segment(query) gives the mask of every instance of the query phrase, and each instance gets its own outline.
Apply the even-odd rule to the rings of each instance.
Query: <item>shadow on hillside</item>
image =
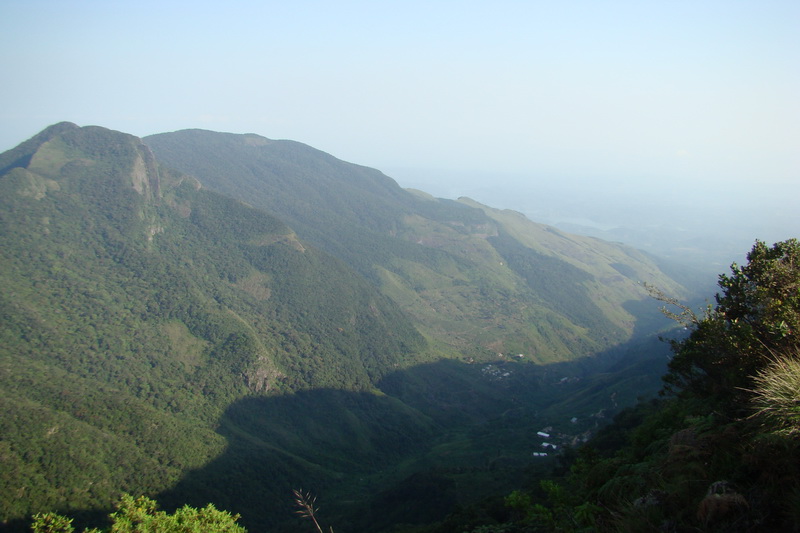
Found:
[[[390,374],[378,384],[383,394],[326,389],[305,391],[283,396],[246,398],[231,405],[220,420],[218,430],[227,440],[226,452],[203,468],[188,473],[175,487],[157,497],[167,510],[183,505],[204,506],[207,502],[242,515],[241,523],[251,532],[268,531],[272,533],[308,529],[294,514],[292,489],[309,490],[319,497],[321,521],[339,530],[378,530],[399,522],[425,523],[443,518],[457,504],[483,497],[495,490],[502,494],[533,475],[546,464],[533,462],[530,455],[542,443],[537,431],[547,426],[572,439],[602,423],[601,418],[635,402],[637,396],[657,391],[666,361],[664,344],[654,340],[618,347],[604,354],[567,363],[538,366],[517,361],[471,364],[450,360],[416,366]]]
[[[220,421],[218,431],[228,440],[225,452],[205,467],[189,473],[178,485],[157,498],[168,509],[187,503],[196,507],[212,500],[218,507],[243,515],[242,523],[251,531],[299,530],[297,522],[292,520],[294,510],[292,489],[312,490],[315,494],[324,495],[342,483],[358,488],[358,479],[372,474],[408,455],[416,453],[435,435],[435,426],[430,419],[389,397],[361,392],[319,389],[282,396],[243,399],[230,406]],[[287,522],[278,530],[279,522]],[[325,506],[328,514],[332,508]]]
[[[608,352],[570,362],[539,366],[518,359],[469,364],[449,359],[416,366],[389,374],[377,385],[382,393],[321,389],[280,396],[245,398],[229,406],[219,421],[217,431],[227,439],[226,451],[204,467],[187,473],[176,486],[155,496],[165,510],[171,511],[185,504],[201,507],[212,501],[216,507],[243,515],[240,521],[251,533],[267,531],[274,533],[310,530],[311,525],[294,514],[292,489],[307,490],[318,496],[320,521],[338,531],[380,531],[398,523],[428,523],[444,518],[457,505],[477,501],[490,495],[503,495],[547,475],[558,462],[533,458],[532,451],[541,451],[542,438],[536,433],[548,427],[559,446],[576,443],[620,409],[657,390],[666,365],[667,345],[652,338],[616,347]],[[75,524],[103,525],[97,520],[110,512],[62,510],[63,514],[76,518]],[[3,531],[27,531],[21,521],[0,526]]]

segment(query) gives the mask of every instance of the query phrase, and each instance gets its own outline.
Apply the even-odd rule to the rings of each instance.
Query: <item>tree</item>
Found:
[[[749,263],[742,268],[734,263],[731,276],[721,275],[719,283],[725,294],[717,297],[718,309],[729,324],[734,324],[743,329],[759,343],[772,348],[783,348],[798,344],[800,340],[800,242],[794,239],[776,243],[770,248],[758,240],[747,257]]]
[[[736,400],[752,383],[753,377],[773,359],[772,354],[800,345],[800,241],[792,239],[769,246],[758,240],[747,255],[748,262],[745,266],[731,265],[731,275],[721,275],[718,282],[721,292],[716,297],[716,306],[708,310],[704,317],[696,321],[693,332],[686,340],[673,342],[674,356],[670,362],[665,381],[668,389],[688,391],[701,398],[714,398],[724,403],[737,404]]]
[[[218,510],[211,504],[201,509],[196,509],[187,505],[177,510],[172,514],[157,510],[157,503],[153,500],[143,496],[136,498],[124,493],[117,507],[117,511],[111,514],[112,525],[108,532],[113,533],[247,533],[244,528],[235,523],[240,515],[232,515],[225,511]],[[33,533],[73,533],[72,520],[53,513],[35,515],[32,527]],[[101,529],[84,530],[84,533],[101,533]]]

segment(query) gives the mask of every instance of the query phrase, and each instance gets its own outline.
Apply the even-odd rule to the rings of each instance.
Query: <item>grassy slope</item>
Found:
[[[653,328],[642,323],[653,319],[653,314],[645,315],[632,311],[636,302],[648,301],[646,292],[640,284],[644,282],[655,285],[668,294],[687,296],[686,289],[663,272],[650,256],[628,246],[616,243],[611,243],[590,237],[568,234],[549,226],[532,222],[523,215],[514,211],[494,209],[462,197],[461,202],[482,209],[486,214],[499,223],[508,234],[524,246],[540,254],[561,260],[592,275],[583,284],[591,301],[600,309],[601,313],[630,334],[638,326],[645,330]]]

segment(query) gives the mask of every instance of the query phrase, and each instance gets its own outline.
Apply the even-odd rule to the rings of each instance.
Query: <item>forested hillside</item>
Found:
[[[190,146],[202,173],[171,161],[167,167],[142,139],[105,129],[61,123],[0,156],[0,405],[0,523],[23,531],[31,513],[57,510],[84,524],[103,519],[122,492],[155,498],[169,510],[211,503],[242,516],[241,523],[251,531],[294,531],[292,488],[311,489],[328,499],[334,521],[346,529],[379,531],[438,521],[454,508],[506,490],[532,473],[549,471],[549,459],[531,461],[538,430],[551,426],[565,445],[589,437],[609,415],[654,389],[665,360],[662,347],[643,334],[664,326],[652,319],[655,308],[637,282],[650,281],[675,294],[683,290],[650,259],[632,249],[562,234],[513,214],[468,202],[444,201],[405,191],[376,171],[344,163],[297,143],[277,143],[255,136],[202,135],[232,143],[221,154],[205,143]],[[239,200],[209,190],[228,179]]]
[[[148,136],[145,140],[162,162],[194,176],[210,188],[269,211],[288,223],[301,237],[342,259],[381,289],[415,320],[418,329],[430,338],[482,360],[500,353],[522,353],[539,362],[563,361],[606,350],[633,337],[663,326],[639,282],[647,281],[676,296],[687,296],[686,290],[661,271],[655,259],[626,246],[563,233],[532,221],[517,213],[497,211],[464,198],[457,203],[403,190],[392,180],[376,170],[341,161],[328,154],[296,142],[271,140],[257,135],[238,135],[196,130]]]
[[[674,356],[664,377],[664,395],[626,410],[579,450],[568,465],[570,470],[546,479],[530,479],[527,488],[509,493],[494,506],[477,506],[454,514],[440,524],[419,531],[434,533],[511,533],[535,531],[667,531],[752,532],[797,531],[800,520],[800,308],[800,242],[794,239],[769,245],[758,241],[747,256],[746,265],[733,265],[730,274],[721,275],[715,304],[702,313],[672,300],[667,302],[673,315],[692,332],[683,339],[673,339]]]
[[[291,230],[271,216],[203,189],[196,180],[158,168],[148,148],[134,137],[102,129],[58,125],[2,158],[0,255],[2,263],[2,352],[3,517],[20,517],[33,510],[107,506],[121,489],[152,494],[175,484],[189,469],[201,467],[224,449],[224,439],[214,430],[228,405],[242,397],[328,386],[344,390],[372,390],[376,381],[389,372],[413,362],[426,343],[395,305],[337,260],[299,242]],[[409,426],[427,427],[425,421],[409,420]]]
[[[687,337],[671,339],[674,356],[665,375],[662,395],[621,412],[585,444],[567,451],[550,471],[526,471],[516,490],[456,508],[445,518],[423,525],[398,525],[391,531],[412,533],[521,533],[553,531],[669,531],[748,532],[797,531],[800,518],[800,341],[800,242],[793,239],[769,245],[757,240],[744,266],[732,265],[731,274],[721,274],[715,304],[701,313],[665,295],[657,295],[667,306],[664,311],[692,332]],[[150,507],[131,509],[133,500],[126,496],[115,519],[125,525],[132,519],[168,525],[173,518]],[[175,513],[188,517],[185,524],[196,524],[200,516],[224,531],[238,531],[234,517],[211,508],[198,510],[187,507]],[[318,525],[318,511],[310,494],[296,492],[300,513]],[[38,518],[36,533],[54,531],[46,527],[65,522],[65,517],[46,515]],[[448,487],[440,483],[427,485],[427,498],[446,498]]]

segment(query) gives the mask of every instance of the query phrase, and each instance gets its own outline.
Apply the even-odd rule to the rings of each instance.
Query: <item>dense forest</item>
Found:
[[[440,533],[463,531],[487,533],[549,531],[797,531],[800,520],[800,312],[800,242],[794,239],[770,245],[758,241],[747,256],[747,265],[733,265],[730,274],[721,274],[715,304],[700,313],[667,297],[665,310],[692,332],[683,339],[671,339],[673,351],[661,396],[623,411],[586,444],[563,456],[563,470],[511,493],[492,505],[470,507],[432,528],[416,530]]]
[[[0,167],[11,168],[0,181],[2,192],[2,351],[3,517],[19,517],[43,507],[74,509],[106,508],[122,489],[156,495],[223,451],[226,440],[217,430],[228,406],[245,397],[330,386],[350,392],[372,390],[375,380],[414,361],[426,343],[396,306],[336,259],[300,243],[288,227],[269,215],[201,188],[196,180],[148,164],[150,151],[134,137],[101,129],[57,126],[3,157]]]
[[[298,514],[293,489],[304,489],[306,504],[317,496],[326,523],[341,531],[424,531],[456,524],[468,513],[484,518],[473,529],[515,516],[502,501],[513,491],[545,479],[559,482],[574,449],[599,431],[615,413],[657,392],[670,348],[655,337],[670,326],[640,281],[647,281],[678,297],[692,294],[651,257],[624,246],[569,235],[467,199],[447,201],[404,190],[380,172],[346,163],[298,143],[268,141],[262,137],[190,132],[168,137],[172,168],[162,163],[162,154],[140,138],[102,128],[61,123],[0,156],[0,410],[0,524],[7,530],[26,531],[36,515],[41,528],[65,527],[68,515],[75,529],[121,524],[123,513],[156,523],[206,519],[250,531],[289,532],[314,524]],[[540,433],[551,435],[546,456]],[[185,143],[196,157],[184,158]],[[537,488],[529,496],[543,503]]]
[[[272,213],[290,226],[303,239],[341,259],[399,305],[412,318],[421,334],[478,360],[501,353],[523,353],[539,363],[563,361],[609,349],[633,338],[664,328],[653,305],[636,305],[650,299],[638,282],[647,281],[676,296],[689,296],[690,276],[678,276],[658,260],[632,248],[560,232],[550,227],[534,223],[518,213],[494,209],[463,197],[457,201],[440,199],[403,189],[380,171],[342,161],[301,143],[268,139],[257,135],[235,135],[197,129],[148,136],[144,140],[162,163],[198,178],[204,186]]]
[[[800,520],[800,408],[800,335],[800,241],[790,240],[770,246],[757,241],[743,266],[733,265],[731,274],[721,274],[716,302],[701,314],[665,296],[665,311],[692,331],[686,338],[672,340],[673,353],[661,398],[649,400],[621,412],[588,443],[562,454],[559,465],[548,474],[526,480],[530,486],[459,509],[436,524],[410,527],[397,525],[391,531],[423,533],[517,533],[553,531],[796,531]],[[114,515],[114,531],[241,531],[237,517],[210,507],[199,510],[186,506],[171,516],[156,509],[155,502],[124,497]],[[315,496],[296,490],[296,512],[310,521],[307,530],[322,530]],[[72,531],[69,519],[52,513],[36,516],[35,532]],[[427,497],[439,498],[447,487],[431,485]]]

